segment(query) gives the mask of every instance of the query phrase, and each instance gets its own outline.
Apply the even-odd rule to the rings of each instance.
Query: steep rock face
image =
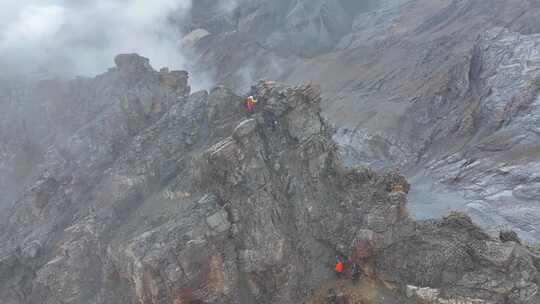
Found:
[[[1,224],[3,241],[2,256],[6,255],[13,257],[12,253],[21,250],[26,257],[27,246],[33,259],[39,252],[50,257],[66,226],[87,215],[90,200],[100,200],[96,196],[103,195],[102,199],[107,201],[112,198],[98,190],[92,194],[90,190],[102,180],[106,170],[122,154],[133,136],[157,121],[181,96],[175,94],[159,82],[159,75],[152,70],[146,69],[135,74],[124,73],[124,66],[90,80],[85,79],[72,81],[67,83],[47,83],[37,87],[34,93],[42,98],[40,103],[27,105],[31,111],[32,106],[48,108],[36,117],[32,112],[21,112],[22,118],[35,118],[34,123],[44,125],[29,129],[38,133],[27,135],[43,149],[43,161],[29,164],[34,172],[26,188],[12,205],[11,210]],[[7,271],[13,271],[25,261],[10,258],[5,266]],[[130,55],[131,61],[135,64],[149,61],[136,55]],[[27,280],[21,272],[22,277],[13,274],[14,286],[19,286],[19,280]],[[52,135],[41,140],[35,139],[42,131]],[[17,295],[25,300],[31,293],[26,291]],[[7,138],[16,138],[16,134],[8,134]],[[93,277],[83,277],[90,281],[97,280]],[[10,290],[8,284],[4,292]],[[110,183],[111,190],[115,183]],[[50,94],[42,94],[44,90]]]
[[[108,106],[71,134],[66,141],[51,142],[37,175],[9,210],[9,220],[2,223],[0,239],[0,297],[7,303],[300,303],[325,281],[333,277],[332,266],[336,254],[352,255],[373,275],[397,287],[396,297],[405,297],[408,285],[433,288],[442,299],[457,297],[480,299],[485,303],[538,303],[538,257],[524,246],[492,239],[473,224],[467,216],[455,215],[439,221],[414,222],[408,217],[406,207],[409,184],[397,173],[379,174],[367,168],[346,169],[339,160],[337,147],[332,140],[332,130],[321,116],[319,87],[311,85],[293,88],[270,82],[261,82],[251,89],[259,101],[256,112],[247,119],[241,97],[222,87],[189,95],[184,73],[174,73],[179,80],[162,82],[165,70],[159,73],[149,69],[145,59],[131,54],[128,66],[137,71],[125,79],[121,66],[86,82],[89,92],[103,91],[100,82],[103,77],[126,85],[110,88],[109,96],[129,96],[100,102]],[[369,251],[361,245],[370,243]]]
[[[3,204],[8,204],[20,190],[20,186],[26,183],[28,178],[34,177],[37,166],[47,154],[52,155],[54,151],[47,151],[52,144],[57,153],[64,153],[63,158],[69,159],[75,156],[69,154],[91,154],[86,151],[80,152],[76,149],[85,149],[84,145],[89,144],[94,151],[101,149],[103,154],[120,147],[127,138],[124,133],[136,133],[141,126],[156,120],[176,101],[177,95],[182,96],[190,93],[187,84],[187,75],[176,72],[155,73],[149,65],[148,60],[132,53],[116,57],[117,67],[108,72],[93,79],[80,78],[71,81],[51,80],[36,82],[27,82],[23,79],[2,81],[0,100],[3,110],[1,120],[0,137],[2,153],[0,164],[0,189],[5,195],[0,200],[10,197]],[[105,145],[96,143],[78,142],[71,136],[78,131],[83,137],[91,133],[108,133],[115,142]],[[172,92],[168,89],[169,83],[180,85],[186,92]],[[126,126],[120,126],[120,120],[110,119],[111,116],[129,116]],[[94,155],[103,161],[106,156]],[[99,118],[103,119],[102,124],[96,123]],[[169,78],[168,84],[162,78]],[[64,148],[67,144],[72,147]],[[86,162],[85,166],[92,165]],[[73,141],[68,144],[68,139]]]
[[[384,169],[399,167],[406,174],[418,180],[411,203],[423,211],[419,216],[434,218],[447,213],[447,208],[466,211],[485,227],[495,230],[504,227],[516,229],[525,239],[536,242],[540,239],[537,207],[531,199],[536,192],[538,148],[534,121],[536,117],[537,37],[540,27],[538,2],[522,0],[501,1],[416,0],[412,1],[387,1],[379,6],[364,2],[367,6],[353,7],[346,0],[340,4],[350,15],[345,32],[334,35],[338,40],[329,42],[310,40],[310,21],[300,22],[291,38],[300,44],[309,41],[310,47],[300,46],[302,50],[320,49],[315,53],[290,52],[282,53],[265,40],[269,37],[285,37],[279,33],[289,22],[283,21],[275,26],[275,20],[285,20],[289,10],[288,1],[252,1],[242,2],[234,20],[244,20],[242,33],[237,25],[212,32],[194,45],[199,54],[196,71],[211,69],[218,82],[243,89],[254,79],[271,78],[294,84],[308,80],[321,84],[323,93],[323,114],[338,129],[334,137],[347,164],[363,164]],[[311,6],[301,1],[295,1],[309,21],[319,20],[308,12]],[[249,36],[250,30],[256,33],[259,25],[272,33]],[[432,197],[450,191],[453,198],[443,195],[440,203],[433,203]],[[283,6],[266,14],[264,9],[279,3]],[[197,28],[209,28],[207,23],[197,23]],[[290,19],[292,24],[303,18]],[[312,1],[315,7],[323,2]]]

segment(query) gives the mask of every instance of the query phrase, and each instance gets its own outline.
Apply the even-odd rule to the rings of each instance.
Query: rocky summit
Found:
[[[118,55],[115,68],[94,78],[50,82],[27,89],[25,103],[20,115],[37,112],[34,132],[27,136],[40,139],[23,162],[7,157],[25,145],[24,139],[2,146],[2,172],[29,167],[19,178],[25,185],[9,194],[15,198],[0,226],[0,302],[5,304],[110,303],[164,304],[207,303],[350,303],[540,303],[540,253],[519,243],[517,236],[495,238],[483,232],[468,216],[456,212],[439,220],[414,221],[408,214],[407,202],[410,185],[399,172],[379,173],[369,168],[344,166],[334,139],[335,130],[321,115],[321,88],[312,84],[293,87],[265,80],[252,86],[249,94],[259,97],[254,113],[245,112],[244,98],[224,87],[191,93],[185,71],[154,70],[146,59],[135,54]],[[364,271],[356,285],[334,275],[335,255],[350,256]],[[3,138],[14,138],[15,129],[3,129]],[[42,136],[41,128],[55,131],[50,137]]]
[[[276,79],[286,83],[297,84],[311,81],[322,85],[322,115],[337,128],[334,136],[347,165],[359,164],[385,170],[399,169],[413,184],[410,197],[411,215],[418,219],[440,218],[453,210],[465,211],[480,225],[496,235],[500,229],[513,229],[526,241],[540,243],[539,167],[540,141],[538,129],[540,14],[540,2],[524,0],[386,0],[382,1],[322,0],[246,0],[232,13],[208,9],[210,1],[197,1],[193,8],[190,41],[195,55],[194,74],[210,71],[220,84],[247,90],[254,79]]]

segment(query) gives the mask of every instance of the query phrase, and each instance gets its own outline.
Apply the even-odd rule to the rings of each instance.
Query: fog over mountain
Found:
[[[149,1],[139,0],[106,0],[84,1],[42,0],[27,1],[3,0],[0,15],[0,69],[2,74],[42,73],[65,77],[76,75],[92,76],[102,72],[112,65],[112,59],[116,54],[137,52],[151,57],[156,66],[182,67],[186,62],[179,47],[180,29],[172,25],[171,18],[182,20],[190,8],[192,1],[164,0]]]
[[[540,2],[525,0],[134,0],[3,0],[0,9],[0,304],[99,304],[122,303],[151,304],[539,304],[540,299]]]

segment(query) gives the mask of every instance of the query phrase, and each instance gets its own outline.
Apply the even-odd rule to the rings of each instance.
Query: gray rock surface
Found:
[[[236,31],[244,38],[253,39],[265,47],[283,53],[292,52],[303,55],[312,56],[333,49],[338,40],[351,30],[354,17],[360,13],[376,8],[389,6],[401,0],[382,3],[378,1],[362,1],[344,0],[332,1],[324,0],[300,1],[280,0],[276,1],[256,0],[250,1],[242,0],[234,1],[220,0],[218,1],[199,1],[194,4],[191,14],[191,29],[203,28],[213,34]]]
[[[538,240],[540,233],[540,223],[536,220],[540,215],[539,206],[531,201],[537,200],[536,193],[537,174],[539,165],[540,138],[535,126],[538,120],[538,82],[539,71],[534,64],[540,59],[537,52],[540,35],[523,35],[500,28],[495,28],[481,36],[475,48],[473,60],[478,66],[474,80],[478,103],[472,115],[472,124],[469,129],[470,141],[460,150],[428,163],[426,167],[442,181],[449,184],[456,184],[466,189],[466,197],[473,203],[469,204],[472,212],[488,209],[502,218],[499,224],[514,228],[527,239]],[[478,219],[483,222],[491,219]],[[465,126],[462,121],[461,127]]]
[[[431,201],[442,201],[444,208],[434,207],[416,215],[436,218],[447,214],[447,208],[466,211],[481,225],[495,232],[501,228],[516,229],[527,241],[540,241],[540,216],[534,195],[538,168],[538,62],[539,5],[537,1],[515,0],[478,1],[474,0],[412,1],[385,1],[377,5],[366,2],[355,8],[347,1],[334,1],[334,6],[342,6],[350,17],[338,17],[346,26],[337,25],[335,31],[321,25],[315,31],[312,25],[322,20],[324,1],[250,1],[242,3],[234,16],[238,22],[211,33],[194,45],[199,55],[194,72],[211,69],[218,82],[242,89],[250,88],[246,84],[260,78],[278,79],[288,83],[311,81],[322,84],[323,114],[338,130],[334,137],[347,164],[362,164],[384,169],[399,167],[409,177],[430,183],[417,186],[423,192],[415,194],[411,203],[415,210],[429,206]],[[341,16],[340,9],[327,5],[330,24],[336,24],[334,16]],[[199,22],[193,27],[209,29],[209,23]],[[332,32],[335,39],[327,39],[326,32]],[[458,195],[453,205],[447,198]],[[261,27],[267,32],[258,34]],[[317,33],[319,41],[312,39]],[[290,25],[299,24],[291,30]]]
[[[512,242],[504,243],[487,235],[466,216],[457,213],[438,221],[413,221],[407,214],[407,193],[411,189],[405,178],[396,173],[380,174],[368,168],[346,168],[339,158],[338,148],[332,139],[333,131],[321,114],[321,90],[314,84],[290,87],[277,83],[261,82],[251,88],[251,94],[258,96],[257,110],[250,120],[246,118],[242,97],[223,87],[187,95],[188,88],[160,81],[164,73],[130,66],[148,61],[131,54],[127,68],[121,66],[95,78],[64,83],[75,92],[85,89],[93,99],[88,109],[77,114],[88,119],[72,129],[62,129],[66,136],[51,141],[33,177],[10,208],[8,220],[0,223],[0,298],[6,303],[301,303],[327,280],[334,278],[332,266],[336,254],[352,255],[378,278],[396,286],[394,297],[405,297],[408,285],[436,289],[440,299],[460,297],[482,300],[486,303],[538,303],[539,257],[532,249]],[[263,114],[273,112],[278,123],[275,129],[269,128]],[[68,94],[60,103],[80,105],[79,100]],[[125,79],[124,68],[137,70]],[[370,243],[369,250],[361,246]]]

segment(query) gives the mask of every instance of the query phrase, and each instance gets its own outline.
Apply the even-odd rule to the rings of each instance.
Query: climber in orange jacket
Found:
[[[257,102],[257,101],[253,96],[249,96],[246,101],[246,106],[248,111],[248,115],[251,115]]]

